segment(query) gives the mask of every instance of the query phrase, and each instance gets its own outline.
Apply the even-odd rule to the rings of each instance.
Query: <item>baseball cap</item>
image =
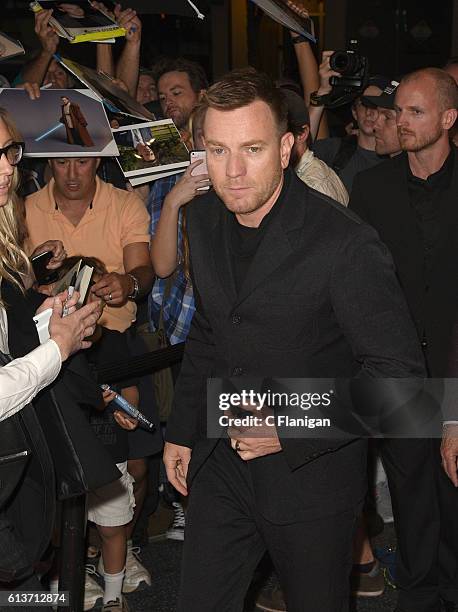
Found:
[[[280,88],[287,105],[288,111],[288,122],[292,128],[300,128],[305,125],[310,125],[310,121],[308,109],[303,98],[292,90],[281,87],[283,88]]]
[[[396,90],[399,85],[399,81],[392,80],[390,84],[385,87],[382,92],[379,96],[362,96],[362,101],[372,106],[390,109],[394,109],[394,102]]]

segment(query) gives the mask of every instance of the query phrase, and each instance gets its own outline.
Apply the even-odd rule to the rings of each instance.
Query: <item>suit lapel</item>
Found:
[[[235,282],[231,265],[230,238],[230,217],[222,203],[218,220],[211,232],[211,244],[214,263],[220,283],[229,300],[229,304],[233,304],[236,297],[236,293]]]

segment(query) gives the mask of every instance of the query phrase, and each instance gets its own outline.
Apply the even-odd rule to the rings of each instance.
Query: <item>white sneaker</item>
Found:
[[[102,588],[92,577],[92,575],[98,575],[94,566],[86,563],[85,570],[84,611],[94,608],[100,598],[102,601],[103,599],[104,592]]]
[[[151,586],[151,576],[147,569],[143,565],[140,561],[139,555],[140,551],[140,547],[133,547],[128,544],[126,559],[125,576],[123,581],[122,592],[125,593],[129,593],[146,586]],[[99,558],[98,570],[103,576],[104,570],[102,557]]]
[[[144,583],[146,583],[142,586],[151,586],[151,576],[148,570],[143,565],[140,560],[139,554],[140,552],[140,547],[135,547],[128,545],[126,559],[126,569],[122,591],[124,593],[129,593],[138,589]]]
[[[167,529],[166,534],[166,538],[174,540],[184,541],[185,521],[185,516],[182,504],[178,502],[172,502],[172,505],[174,513],[174,519],[171,526]]]
[[[110,601],[103,605],[102,612],[129,612],[129,608],[126,600],[123,596],[120,601],[117,597],[115,601]]]

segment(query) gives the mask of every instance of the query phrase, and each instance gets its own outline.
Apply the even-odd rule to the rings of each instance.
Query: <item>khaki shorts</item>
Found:
[[[127,461],[117,464],[118,469],[123,473],[119,479],[88,493],[88,520],[100,526],[121,526],[127,524],[132,520],[134,512],[135,502],[133,491],[133,486],[134,480],[127,470]]]

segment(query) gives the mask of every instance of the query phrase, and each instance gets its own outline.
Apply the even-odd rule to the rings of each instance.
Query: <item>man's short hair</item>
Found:
[[[308,109],[304,99],[299,95],[293,91],[289,90],[290,89],[279,88],[283,97],[287,105],[288,115],[288,130],[292,132],[294,136],[297,136],[304,132],[304,126],[310,127],[310,118]]]
[[[197,93],[208,88],[208,80],[204,70],[198,63],[182,58],[165,58],[152,67],[152,75],[157,85],[162,76],[170,72],[183,72],[187,74],[192,88],[195,93]]]
[[[152,70],[147,68],[141,67],[139,69],[139,76],[146,75],[144,76],[149,76],[154,80],[155,80],[155,76]]]
[[[209,108],[225,111],[235,110],[247,106],[256,101],[263,101],[268,105],[274,117],[280,136],[287,131],[287,123],[288,109],[285,99],[280,91],[274,84],[269,76],[252,68],[248,67],[231,71],[210,87],[203,97],[200,105],[205,111]]]
[[[434,89],[437,93],[438,100],[442,111],[449,109],[454,109],[458,108],[458,87],[452,76],[443,70],[438,68],[429,67],[417,70],[407,75],[402,79],[401,84],[409,83],[423,77],[430,78],[434,83]]]

